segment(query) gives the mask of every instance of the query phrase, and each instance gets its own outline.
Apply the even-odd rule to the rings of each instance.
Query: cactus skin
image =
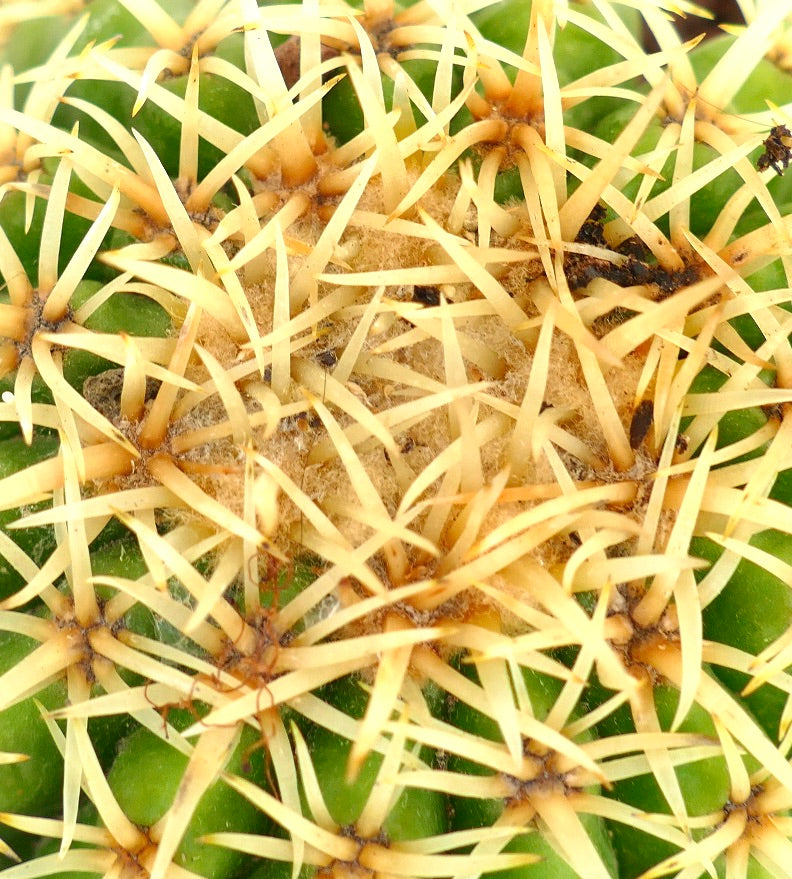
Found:
[[[297,3],[38,0],[0,13],[0,875],[188,879],[508,876],[512,879],[633,879],[647,877],[778,879],[792,861],[790,737],[792,524],[788,453],[792,423],[788,175],[758,160],[771,129],[786,120],[789,74],[783,67],[792,19],[784,4],[757,4],[743,33],[684,47],[660,7],[512,0],[500,3]],[[649,56],[641,46],[645,26],[662,49]]]

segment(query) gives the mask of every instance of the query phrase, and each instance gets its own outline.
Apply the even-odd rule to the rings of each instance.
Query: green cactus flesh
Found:
[[[682,42],[667,4],[654,2],[307,0],[279,3],[244,0],[8,0],[0,15],[0,879],[98,876],[120,879],[370,879],[507,876],[511,879],[783,879],[792,865],[792,459],[792,265],[790,58],[791,3],[741,3],[746,20],[718,39]]]

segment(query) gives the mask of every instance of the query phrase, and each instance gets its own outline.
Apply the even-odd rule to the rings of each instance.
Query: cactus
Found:
[[[787,457],[792,427],[789,255],[792,227],[787,55],[792,9],[788,1],[745,4],[746,23],[707,43],[681,41],[664,3],[654,2],[308,0],[281,4],[251,0],[39,0],[0,8],[0,877],[5,879],[96,874],[124,879],[507,876],[519,879],[781,878],[792,864],[792,676],[792,489]]]

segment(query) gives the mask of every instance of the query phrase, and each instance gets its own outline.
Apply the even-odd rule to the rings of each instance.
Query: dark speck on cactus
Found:
[[[763,143],[764,151],[757,159],[757,168],[761,171],[771,166],[781,177],[792,159],[792,134],[786,125],[776,125],[770,130],[770,134]]]

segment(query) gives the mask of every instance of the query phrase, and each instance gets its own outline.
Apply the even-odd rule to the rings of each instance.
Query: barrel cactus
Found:
[[[10,0],[0,14],[0,876],[176,879],[425,877],[783,879],[792,865],[792,472],[791,197],[790,2],[743,3],[745,22],[706,42],[681,40],[670,11],[689,3],[542,0],[257,2],[253,0]]]

